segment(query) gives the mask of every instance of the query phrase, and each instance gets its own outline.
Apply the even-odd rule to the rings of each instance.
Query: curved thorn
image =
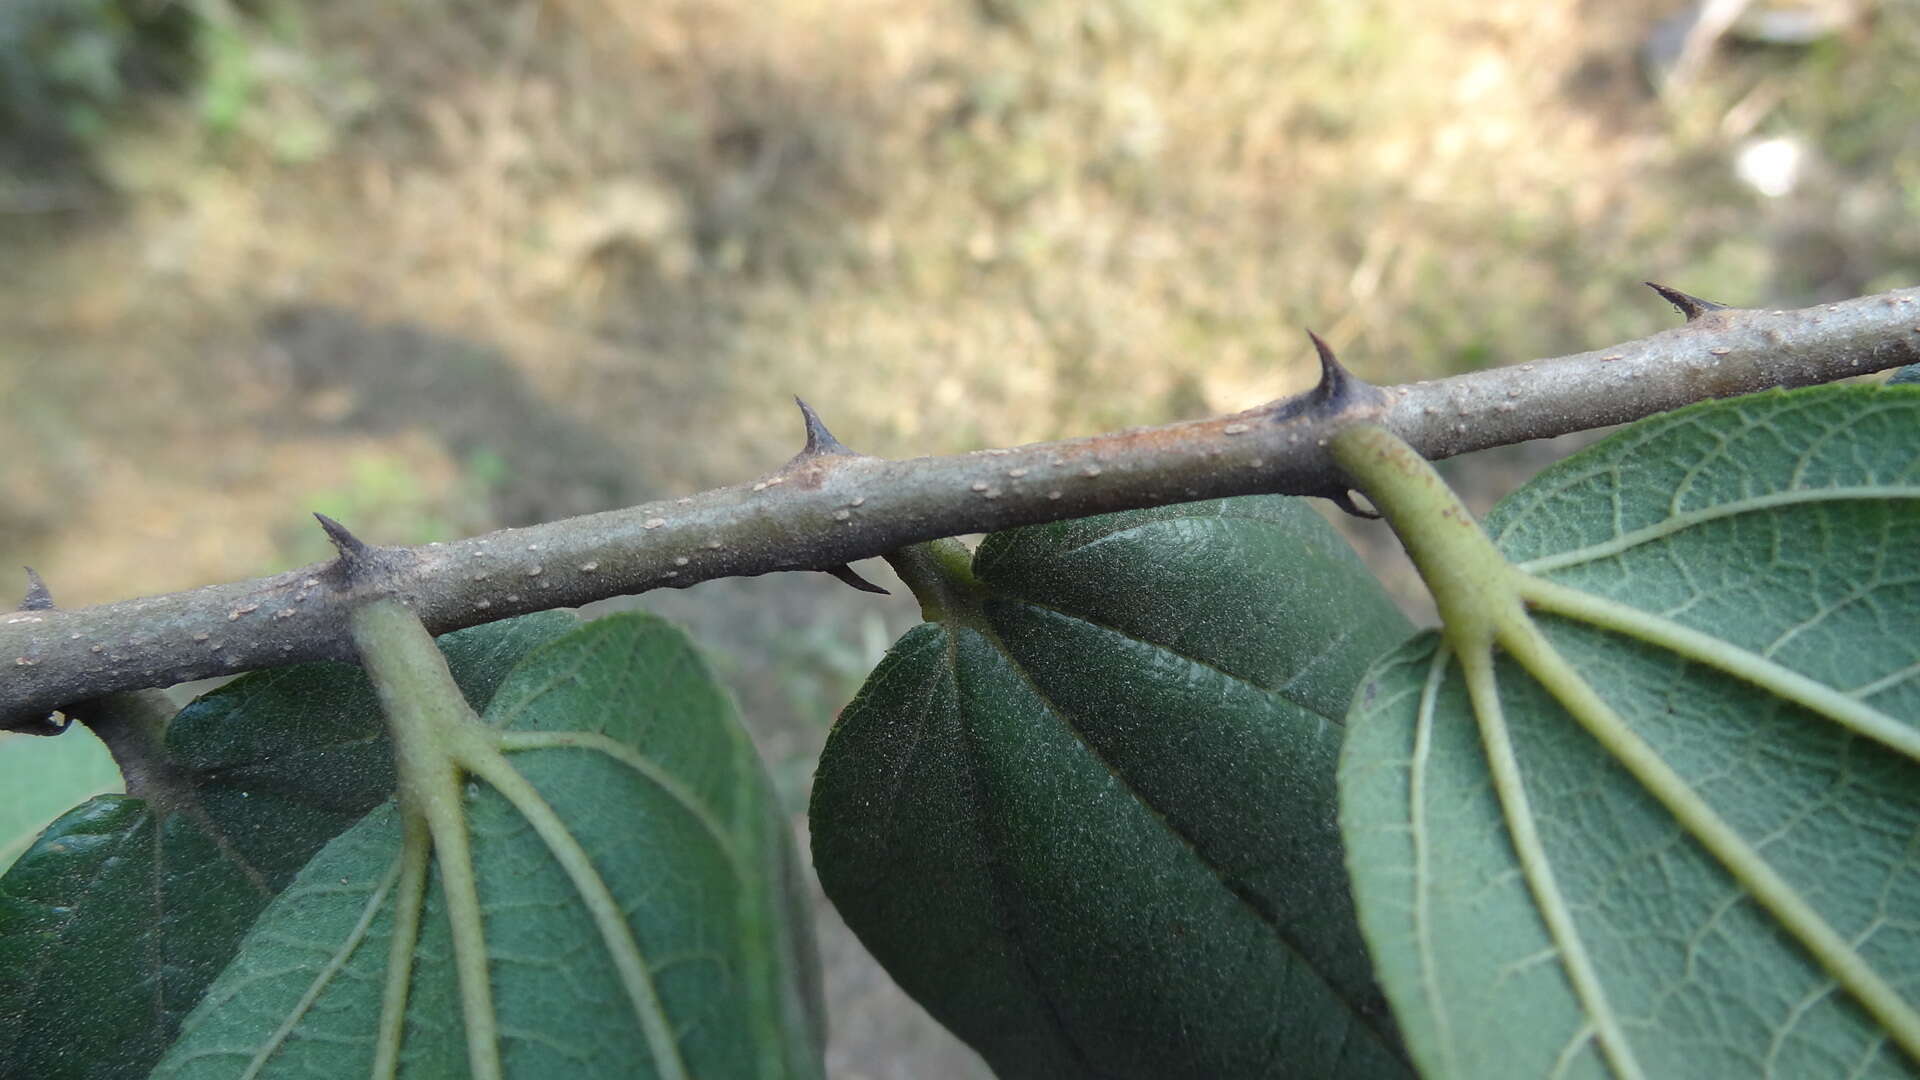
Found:
[[[1643,282],[1671,304],[1690,322],[1711,311],[1727,309],[1730,305],[1703,299],[1651,281]]]
[[[860,591],[882,595],[890,595],[889,590],[863,578],[848,565],[842,565],[826,569],[825,573]]]
[[[314,516],[338,552],[343,564],[352,565],[363,561],[369,552],[369,546],[353,535],[344,525],[322,513],[314,512]]]
[[[50,592],[40,575],[31,567],[23,567],[28,581],[28,585],[24,598],[19,607],[20,611],[50,610],[57,607]]]
[[[803,458],[836,454],[850,454],[855,453],[844,445],[829,431],[815,411],[802,399],[796,395],[794,399],[802,413],[806,431],[806,443],[799,456]]]
[[[1312,389],[1272,405],[1272,419],[1279,421],[1289,420],[1301,415],[1315,413],[1324,415],[1338,410],[1348,403],[1356,388],[1365,385],[1344,368],[1330,346],[1311,329],[1307,333],[1315,349],[1321,366],[1321,377]]]
[[[1314,346],[1321,365],[1321,378],[1315,390],[1332,397],[1350,377],[1330,347],[1314,330],[1308,329],[1306,333]]]
[[[1349,490],[1343,488],[1331,492],[1323,493],[1323,496],[1348,515],[1367,520],[1380,520],[1383,514],[1373,510],[1363,510],[1355,503]]]

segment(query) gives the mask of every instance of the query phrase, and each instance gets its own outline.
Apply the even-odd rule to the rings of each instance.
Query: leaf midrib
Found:
[[[1089,741],[1079,725],[1037,683],[1025,666],[1014,656],[996,630],[985,632],[975,630],[1009,665],[1028,688],[1098,764],[1102,765],[1138,804],[1150,811],[1168,833],[1179,840],[1217,882],[1271,931],[1276,940],[1323,984],[1329,996],[1338,1001],[1354,1021],[1372,1031],[1385,1046],[1398,1048],[1397,1040],[1372,1016],[1362,1010],[1339,989],[1312,959],[1301,940],[1279,923],[1273,913],[1204,852],[1195,839],[1182,830],[1121,771]],[[950,650],[949,662],[958,678],[956,658]]]
[[[1026,947],[1022,927],[1006,897],[1011,890],[1004,880],[1004,868],[996,845],[988,844],[986,861],[991,890],[1004,924],[1021,945],[1016,951],[1020,967],[1034,993],[1046,1010],[1048,1021],[1084,1075],[1093,1075],[1092,1062],[1062,1015],[1057,1001],[1034,968],[1030,948]],[[966,722],[959,692],[958,635],[966,629],[973,629],[994,649],[1009,660],[994,634],[972,627],[944,626],[946,678],[953,680],[955,687],[954,705],[959,736],[966,744],[966,752],[960,755],[967,775],[975,807],[980,808],[987,804],[986,786],[980,774],[977,762],[979,757],[972,726]]]
[[[1078,612],[1070,611],[1008,593],[994,586],[995,596],[1031,609],[1074,621],[1155,650],[1164,655],[1215,673],[1223,678],[1294,706],[1338,727],[1344,727],[1345,715],[1329,716],[1311,704],[1288,693],[1287,689],[1293,686],[1318,662],[1347,644],[1354,635],[1353,626],[1347,626],[1279,687],[1268,687],[1208,660],[1182,652],[1169,645],[1138,636],[1134,633]],[[997,630],[993,636],[999,641]]]

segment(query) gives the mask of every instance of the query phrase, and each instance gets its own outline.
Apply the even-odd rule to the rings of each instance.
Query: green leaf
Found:
[[[0,790],[6,793],[0,804],[0,874],[26,850],[48,824],[77,803],[97,794],[118,790],[123,786],[120,774],[104,744],[84,728],[76,726],[55,737],[0,733]]]
[[[617,961],[618,944],[597,927],[584,896],[520,807],[488,783],[470,782],[464,799],[506,1077],[819,1076],[823,1042],[810,933],[785,821],[729,701],[683,635],[654,617],[634,613],[596,621],[532,655],[514,671],[486,713],[514,767],[549,804],[619,904],[644,976],[673,1040],[666,1048],[650,1044]],[[334,840],[268,909],[154,1074],[161,1078],[364,1076],[372,1069],[404,848],[398,817],[389,804]],[[419,945],[413,954],[399,1076],[466,1077],[468,1057],[441,871],[425,894]]]
[[[828,896],[896,981],[1007,1077],[1406,1076],[1387,1015],[1370,978],[1344,887],[1333,815],[1333,771],[1346,704],[1367,662],[1407,635],[1407,625],[1336,533],[1298,500],[1246,497],[1025,528],[987,538],[973,560],[972,596],[902,638],[841,716],[820,763],[811,812],[815,864]]]
[[[162,807],[124,795],[96,797],[58,819],[0,880],[0,1059],[22,1076],[49,1079],[142,1076],[172,1040],[181,1020],[229,959],[261,909],[325,843],[390,795],[394,784],[391,754],[372,690],[358,667],[324,662],[245,675],[184,708],[167,727],[167,752],[187,783],[179,801]],[[484,705],[514,659],[578,623],[572,615],[554,611],[446,635],[440,642],[471,701]]]
[[[1355,704],[1341,767],[1342,820],[1362,927],[1409,1047],[1427,1077],[1891,1077],[1920,1072],[1920,738],[1920,390],[1830,387],[1706,404],[1642,422],[1542,473],[1488,516],[1487,534],[1518,568],[1497,579],[1527,605],[1478,692],[1461,672],[1478,664],[1463,625],[1410,642],[1371,671]]]

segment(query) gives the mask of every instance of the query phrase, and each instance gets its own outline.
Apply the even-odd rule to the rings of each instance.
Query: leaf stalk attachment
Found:
[[[467,702],[435,642],[415,611],[380,588],[378,560],[368,562],[369,549],[336,524],[323,521],[340,551],[349,587],[363,592],[350,617],[351,637],[378,695],[393,743],[403,841],[392,944],[376,1044],[374,1077],[387,1080],[397,1075],[414,951],[418,943],[429,859],[438,866],[450,925],[470,1069],[475,1080],[501,1080],[499,1016],[494,1004],[487,943],[467,820],[467,784],[469,775],[497,790],[534,829],[571,880],[590,913],[615,964],[663,1080],[684,1080],[686,1074],[678,1042],[623,912],[587,854],[549,804],[505,757],[511,739],[484,723]]]
[[[1617,1075],[1642,1076],[1630,1041],[1583,941],[1573,909],[1555,881],[1550,859],[1539,839],[1494,676],[1494,647],[1502,648],[1540,683],[1811,956],[1876,1020],[1909,1058],[1920,1064],[1920,1011],[1902,997],[1772,864],[1661,757],[1548,640],[1528,609],[1536,607],[1660,645],[1830,715],[1823,701],[1809,700],[1783,675],[1649,613],[1590,597],[1527,572],[1508,561],[1427,461],[1395,434],[1376,424],[1356,423],[1337,432],[1329,443],[1334,459],[1388,520],[1432,593],[1441,617],[1444,648],[1463,668],[1495,787],[1526,880],[1603,1053]],[[1833,719],[1912,757],[1912,732],[1901,724],[1890,727],[1874,710],[1857,708]]]
[[[929,622],[955,622],[972,625],[981,621],[980,606],[985,589],[971,570],[972,552],[958,539],[948,538],[907,546],[884,557],[906,585],[920,605],[923,620]]]

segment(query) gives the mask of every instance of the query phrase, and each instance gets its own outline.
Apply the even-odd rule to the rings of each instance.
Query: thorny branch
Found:
[[[1323,347],[1322,383],[1304,395],[1237,414],[1071,440],[941,457],[889,461],[848,451],[803,404],[807,446],[784,466],[754,481],[686,497],[415,548],[370,548],[384,572],[349,576],[339,560],[255,580],[74,610],[26,609],[0,616],[0,727],[44,731],[47,715],[65,704],[110,693],[316,659],[352,660],[346,615],[353,596],[370,588],[396,595],[436,634],[505,617],[717,578],[818,569],[858,582],[845,564],[937,538],[1153,505],[1260,492],[1347,497],[1325,445],[1332,430],[1360,418],[1382,423],[1430,459],[1625,422],[1704,399],[1819,383],[1920,361],[1920,287],[1789,312],[1727,308],[1655,286],[1687,319],[1687,325],[1611,348],[1428,382],[1379,389],[1348,376]]]

